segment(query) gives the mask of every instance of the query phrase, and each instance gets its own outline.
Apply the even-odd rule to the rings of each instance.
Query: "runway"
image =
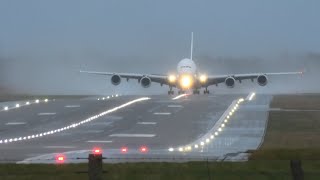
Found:
[[[0,143],[1,163],[11,162],[18,163],[55,163],[55,155],[64,154],[68,163],[87,162],[80,158],[86,158],[93,147],[99,147],[103,149],[103,156],[110,158],[110,162],[147,161],[177,161],[172,158],[181,158],[181,162],[190,159],[208,158],[219,160],[241,160],[246,159],[245,151],[258,148],[263,138],[268,116],[269,104],[272,97],[268,95],[257,95],[250,100],[248,94],[232,95],[192,95],[175,98],[168,96],[135,96],[103,97],[92,97],[77,99],[62,99],[43,101],[34,103],[19,107],[0,111]],[[238,108],[228,119],[227,123],[222,122],[242,97],[244,101],[238,104]],[[218,135],[206,142],[206,141],[218,128],[222,128]],[[7,103],[10,107],[16,104],[27,104],[23,102]],[[147,152],[139,152],[140,147],[147,147]],[[0,104],[6,108],[6,102]],[[121,152],[124,148],[127,152]]]

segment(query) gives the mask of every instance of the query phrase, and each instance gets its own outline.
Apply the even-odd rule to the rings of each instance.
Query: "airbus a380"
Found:
[[[193,33],[191,33],[191,49],[190,58],[183,59],[178,63],[177,68],[177,73],[175,74],[164,75],[146,74],[126,73],[108,72],[86,71],[80,71],[80,72],[92,74],[103,75],[111,76],[111,83],[114,85],[119,85],[122,78],[129,80],[130,79],[136,79],[140,83],[142,87],[146,88],[150,87],[152,82],[158,83],[162,86],[163,84],[168,85],[170,89],[168,92],[169,95],[174,94],[173,87],[179,89],[178,94],[182,94],[189,90],[193,90],[193,94],[200,94],[200,89],[204,88],[203,94],[209,94],[208,87],[212,85],[217,85],[224,82],[227,87],[232,88],[235,86],[236,81],[242,82],[242,80],[250,79],[253,83],[253,79],[257,79],[257,83],[261,86],[267,85],[269,75],[288,75],[301,74],[304,72],[289,72],[267,73],[257,73],[243,74],[221,75],[212,75],[202,74],[197,71],[197,67],[193,59]]]

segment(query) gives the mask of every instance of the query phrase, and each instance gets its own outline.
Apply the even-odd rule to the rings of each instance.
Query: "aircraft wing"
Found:
[[[149,77],[152,82],[161,83],[159,84],[164,84],[168,85],[169,82],[168,81],[167,75],[144,74],[130,73],[123,73],[111,72],[107,72],[89,71],[84,71],[80,70],[81,73],[93,74],[100,75],[112,76],[113,75],[118,75],[122,78],[124,78],[128,80],[131,79],[136,79],[140,81],[141,78],[145,77]]]
[[[213,85],[217,85],[220,83],[226,82],[225,81],[226,79],[230,77],[237,81],[242,82],[240,81],[249,79],[253,81],[253,80],[258,78],[259,76],[263,75],[267,76],[280,75],[301,75],[305,72],[301,71],[299,72],[285,72],[267,73],[259,73],[241,74],[221,75],[216,75],[208,76],[207,83],[203,85],[204,87],[207,86]]]

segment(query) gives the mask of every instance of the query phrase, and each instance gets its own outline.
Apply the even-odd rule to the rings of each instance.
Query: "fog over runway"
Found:
[[[192,95],[175,98],[168,96],[149,96],[148,98],[140,96],[119,96],[103,100],[102,97],[92,97],[77,99],[62,99],[43,101],[7,110],[1,110],[0,115],[0,149],[1,157],[0,162],[39,163],[54,163],[56,154],[60,153],[66,155],[66,162],[85,162],[75,158],[86,158],[94,146],[102,148],[104,157],[111,158],[124,158],[111,161],[113,162],[128,161],[132,158],[136,158],[135,161],[141,161],[145,158],[170,161],[170,158],[199,158],[203,157],[220,160],[239,160],[243,158],[241,153],[249,149],[256,149],[262,141],[268,115],[269,103],[272,97],[264,95],[257,95],[249,102],[250,94],[240,94],[224,95],[213,94],[209,95]],[[147,147],[149,152],[141,153],[138,149],[143,146]],[[121,152],[121,148],[127,148],[127,152]],[[240,98],[244,98],[244,102],[239,102]],[[6,103],[12,106],[18,103]],[[22,106],[27,102],[20,102]],[[0,105],[5,106],[6,102]]]

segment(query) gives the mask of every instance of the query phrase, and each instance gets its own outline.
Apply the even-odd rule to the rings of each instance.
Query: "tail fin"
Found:
[[[191,47],[190,52],[191,50],[190,57],[191,61],[193,58],[193,32],[191,32]]]

